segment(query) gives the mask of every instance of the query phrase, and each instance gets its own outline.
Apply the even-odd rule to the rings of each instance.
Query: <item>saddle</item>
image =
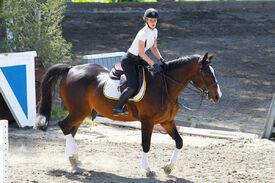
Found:
[[[116,64],[112,70],[111,70],[109,79],[104,82],[103,93],[106,98],[113,100],[118,100],[120,96],[122,91],[127,87],[127,81],[123,71],[120,65],[121,64]],[[145,94],[146,88],[145,71],[143,67],[139,67],[138,72],[139,73],[138,89],[135,93],[129,100],[136,102],[140,101],[144,96]]]
[[[123,69],[121,65],[121,63],[118,63],[114,65],[109,74],[111,79],[115,80],[119,80],[119,83],[118,90],[122,93],[127,86],[127,79],[124,73]],[[138,66],[138,88],[135,94],[133,95],[136,95],[138,91],[139,92],[143,82],[143,77],[145,77],[144,71],[144,67],[142,66]]]

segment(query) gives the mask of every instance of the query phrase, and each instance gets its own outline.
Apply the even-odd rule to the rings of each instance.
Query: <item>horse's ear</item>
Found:
[[[209,62],[210,61],[213,59],[213,55],[210,55],[208,58]]]
[[[207,64],[208,57],[208,53],[209,52],[205,53],[204,58],[203,56],[202,62],[203,64]]]

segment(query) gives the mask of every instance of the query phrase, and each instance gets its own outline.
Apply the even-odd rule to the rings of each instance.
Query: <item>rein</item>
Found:
[[[204,98],[208,95],[209,91],[208,91],[211,87],[219,85],[217,84],[219,83],[215,82],[208,86],[206,84],[205,80],[201,75],[201,78],[204,83],[207,87],[205,88],[207,89],[199,89],[195,90],[187,86],[188,89],[197,93],[201,96],[200,104],[198,108],[194,109],[192,109],[177,101],[175,102],[178,104],[182,107],[186,109],[191,111],[195,111],[199,109],[200,109],[201,106]],[[165,91],[166,95],[170,101],[172,101],[170,96],[169,95],[167,86],[167,82],[165,78],[166,78],[174,82],[175,84],[180,85],[185,85],[182,82],[178,81],[172,77],[168,75],[163,72],[162,73],[162,79],[164,83],[165,87]],[[205,74],[203,73],[201,68],[200,71],[200,73],[201,72],[203,76]],[[194,86],[193,82],[188,82],[191,84]],[[162,107],[163,105],[163,95],[162,97]]]
[[[200,104],[198,108],[194,109],[192,109],[179,102],[177,99],[176,103],[181,107],[191,111],[195,111],[199,109],[201,107],[203,99],[205,98],[206,94],[207,93],[202,92],[199,90],[195,90],[189,87],[187,88],[197,93],[201,96]],[[167,82],[165,78],[166,78],[174,82],[175,84],[180,85],[184,85],[184,84],[176,80],[170,76],[164,73],[162,73],[162,76],[165,87],[165,91],[166,95],[170,101],[172,101],[170,96],[169,95],[167,86]],[[163,96],[162,98],[162,107],[163,105]],[[192,82],[191,84],[193,85]]]

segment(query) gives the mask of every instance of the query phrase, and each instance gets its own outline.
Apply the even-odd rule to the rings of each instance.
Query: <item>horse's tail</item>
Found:
[[[54,88],[58,80],[68,73],[72,66],[65,64],[56,64],[49,68],[44,77],[41,84],[41,99],[37,117],[34,127],[34,128],[39,129],[45,131],[47,130],[51,113],[52,96]]]

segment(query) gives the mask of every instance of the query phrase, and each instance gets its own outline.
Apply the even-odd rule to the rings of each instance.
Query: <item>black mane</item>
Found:
[[[184,65],[185,65],[195,60],[199,61],[198,60],[202,57],[199,55],[190,55],[192,56],[187,56],[181,57],[177,59],[171,60],[167,62],[166,61],[168,71],[170,69],[181,67]]]

